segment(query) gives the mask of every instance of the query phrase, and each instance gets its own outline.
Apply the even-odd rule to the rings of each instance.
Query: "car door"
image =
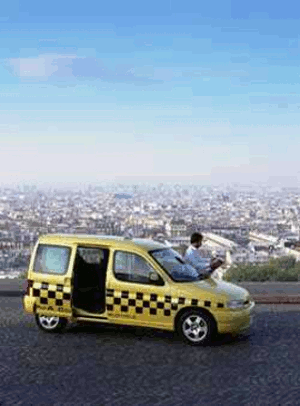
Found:
[[[132,324],[140,325],[163,326],[171,323],[171,302],[168,298],[168,283],[163,279],[161,275],[151,264],[147,259],[138,253],[116,250],[114,253],[111,277],[109,278],[106,301],[108,317],[113,320],[128,322]]]
[[[71,288],[71,280],[73,268],[73,263],[75,251],[72,246],[64,245],[40,244],[37,247],[33,266],[32,290],[32,295],[35,299],[36,313],[46,315],[56,315],[63,317],[72,317]]]
[[[106,273],[109,253],[109,249],[99,246],[79,245],[77,248],[74,266],[73,279],[73,293],[72,297],[73,301],[74,312],[77,313],[79,309],[92,313],[96,312],[101,314],[105,312]]]

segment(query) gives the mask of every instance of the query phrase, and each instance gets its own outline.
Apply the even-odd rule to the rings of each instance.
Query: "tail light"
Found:
[[[25,292],[26,295],[30,295],[30,288],[34,287],[33,286],[33,281],[31,280],[27,280],[26,279],[25,284],[24,288]]]

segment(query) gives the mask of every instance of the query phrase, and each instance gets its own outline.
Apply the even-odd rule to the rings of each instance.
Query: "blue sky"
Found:
[[[299,148],[300,130],[300,6],[297,0],[283,2],[226,0],[209,2],[164,0],[147,2],[137,1],[58,1],[44,2],[38,1],[12,0],[0,8],[0,56],[0,183],[71,184],[109,182],[139,183],[156,182],[209,184],[267,182],[275,184],[299,185],[300,177]]]

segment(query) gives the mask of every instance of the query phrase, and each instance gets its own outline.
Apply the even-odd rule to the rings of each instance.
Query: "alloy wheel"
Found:
[[[206,338],[208,331],[209,328],[207,323],[205,319],[199,315],[189,315],[183,322],[182,327],[182,331],[185,337],[190,341],[194,343],[198,343],[202,341]]]
[[[41,315],[40,317],[39,315],[39,320],[41,327],[45,329],[46,330],[53,330],[57,328],[59,324],[60,319],[56,316],[45,316]]]

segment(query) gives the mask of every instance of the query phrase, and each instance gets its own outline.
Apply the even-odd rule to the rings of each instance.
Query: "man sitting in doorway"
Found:
[[[185,254],[184,259],[187,263],[191,265],[202,274],[209,276],[218,268],[223,264],[222,260],[217,258],[213,258],[203,257],[198,249],[202,246],[203,236],[201,233],[196,232],[191,235],[190,245],[187,250]]]

